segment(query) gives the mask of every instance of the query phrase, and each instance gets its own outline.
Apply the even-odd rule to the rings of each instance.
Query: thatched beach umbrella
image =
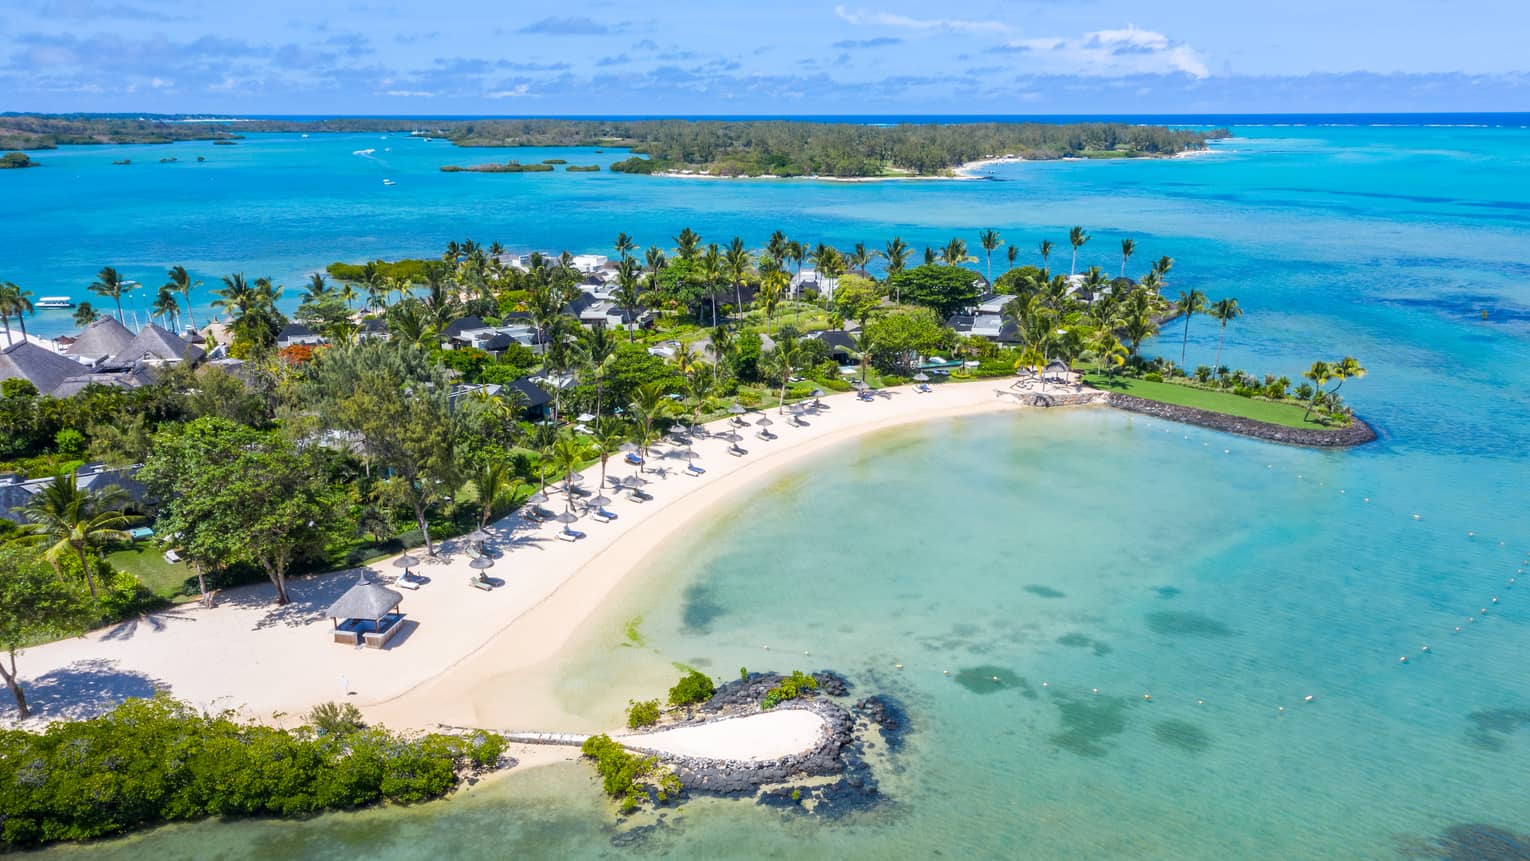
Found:
[[[629,488],[641,488],[650,484],[646,479],[633,475],[625,478],[622,482],[623,486]]]
[[[475,570],[484,571],[493,567],[495,563],[493,559],[487,556],[480,555],[475,557],[469,562],[469,566]]]
[[[394,567],[404,569],[406,573],[414,567],[420,565],[422,560],[407,553],[398,558],[392,563]]]
[[[735,403],[730,406],[728,411],[732,414],[737,415],[741,415],[748,411],[738,403]]]
[[[599,494],[585,500],[586,504],[590,506],[603,506],[612,502],[612,499],[603,494]]]
[[[929,375],[922,371],[920,371],[914,375],[912,379],[917,382],[928,382],[930,378]]]

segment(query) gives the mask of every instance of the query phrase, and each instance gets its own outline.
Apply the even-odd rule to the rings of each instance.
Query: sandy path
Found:
[[[650,733],[613,736],[614,740],[630,746],[674,755],[745,761],[767,761],[805,752],[815,747],[827,732],[827,722],[816,713],[802,709],[782,709]]]
[[[527,684],[525,670],[544,667],[555,671],[559,652],[629,571],[685,524],[757,480],[845,440],[893,426],[937,418],[1016,409],[1015,401],[994,395],[1004,382],[938,385],[929,395],[903,388],[864,404],[847,395],[823,399],[831,407],[799,429],[771,412],[776,441],[759,441],[751,428],[742,430],[747,457],[728,457],[721,439],[698,440],[695,448],[706,475],[686,476],[680,450],[654,456],[646,475],[654,500],[641,504],[619,498],[609,506],[620,518],[606,525],[585,519],[574,525],[589,537],[574,544],[555,539],[560,524],[537,526],[511,516],[497,522],[494,542],[505,554],[487,574],[505,584],[489,593],[468,587],[468,559],[453,542],[419,570],[433,579],[418,591],[403,591],[407,626],[386,650],[357,649],[332,643],[324,608],[356,581],[356,572],[341,572],[296,580],[289,587],[295,603],[284,608],[272,608],[268,584],[228,590],[214,610],[183,606],[79,637],[30,649],[18,661],[35,711],[44,718],[85,714],[130,695],[145,695],[158,686],[201,708],[231,708],[262,720],[300,715],[316,703],[347,698],[372,718],[396,727],[432,728],[438,723],[532,729],[573,729],[527,725],[528,719],[557,712],[550,684]],[[390,579],[397,571],[386,561],[373,569]],[[635,470],[612,461],[610,474],[627,475]],[[519,685],[502,684],[507,674],[519,671]],[[586,471],[591,487],[598,480],[599,466]],[[0,720],[15,715],[7,700]]]

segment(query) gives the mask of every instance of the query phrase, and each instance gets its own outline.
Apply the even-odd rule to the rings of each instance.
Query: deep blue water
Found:
[[[916,727],[907,751],[883,773],[891,806],[829,825],[795,821],[745,804],[695,803],[640,853],[691,857],[1017,856],[1045,858],[1397,858],[1408,844],[1466,822],[1530,833],[1522,776],[1530,771],[1530,604],[1516,579],[1530,564],[1527,443],[1530,406],[1530,132],[1513,123],[1243,126],[1211,156],[1169,161],[1055,162],[999,166],[985,182],[866,183],[668,180],[608,174],[440,175],[439,164],[505,158],[609,162],[623,153],[459,150],[396,136],[263,136],[237,146],[106,147],[41,154],[45,168],[0,174],[0,187],[20,213],[0,251],[0,277],[45,292],[82,293],[96,267],[112,262],[143,281],[179,261],[207,280],[236,269],[297,283],[304,272],[331,260],[436,253],[448,239],[500,240],[510,247],[604,251],[619,230],[664,246],[685,225],[723,243],[736,234],[757,246],[776,228],[806,242],[880,244],[895,233],[917,247],[994,226],[1033,263],[1035,243],[1081,223],[1094,233],[1079,262],[1118,270],[1120,238],[1137,239],[1136,272],[1162,253],[1177,258],[1169,287],[1238,297],[1248,315],[1227,329],[1224,363],[1294,377],[1314,359],[1356,355],[1370,371],[1343,391],[1383,439],[1350,453],[1286,449],[1097,410],[941,423],[853,443],[775,481],[700,525],[633,579],[628,595],[585,632],[591,646],[567,673],[567,707],[597,723],[613,721],[629,698],[648,696],[680,660],[728,677],[737,669],[832,666],[906,701]],[[584,772],[553,769],[445,805],[285,824],[201,825],[101,848],[104,854],[320,856],[338,844],[377,858],[518,851],[579,857],[618,855]],[[1189,363],[1210,363],[1218,333],[1201,317],[1189,329]],[[943,674],[990,667],[1016,681],[992,692]],[[622,622],[640,614],[647,648],[622,648]],[[1179,351],[1177,327],[1156,348]]]

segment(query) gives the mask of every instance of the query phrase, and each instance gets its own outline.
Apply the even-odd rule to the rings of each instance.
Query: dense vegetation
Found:
[[[435,120],[349,118],[311,121],[262,120],[238,123],[240,132],[287,131],[421,131],[448,138],[460,146],[625,146],[648,158],[634,158],[614,164],[612,170],[643,173],[659,170],[696,170],[721,175],[751,175],[859,177],[906,174],[934,175],[971,161],[1003,155],[1029,158],[1162,156],[1203,147],[1207,140],[1227,136],[1226,130],[1200,131],[1115,123],[982,123],[874,125],[770,120],[590,120],[554,119]],[[0,115],[0,148],[37,149],[65,143],[142,142],[234,138],[227,124],[172,122],[120,117]],[[442,168],[483,172],[527,172],[541,167],[510,164]]]
[[[0,169],[14,169],[32,167],[36,165],[27,154],[19,152],[9,152],[0,157]]]
[[[794,670],[789,676],[785,677],[768,691],[761,703],[761,708],[767,710],[771,709],[783,702],[799,698],[817,690],[818,686],[817,679],[811,675]]]
[[[41,733],[13,730],[0,732],[0,849],[13,850],[59,841],[105,837],[162,823],[218,816],[303,815],[388,802],[415,803],[443,796],[457,785],[459,770],[495,766],[504,750],[503,738],[486,732],[467,737],[433,734],[410,738],[362,726],[335,709],[325,728],[282,729],[239,722],[229,714],[205,714],[162,696],[151,700],[129,700],[101,718],[54,723]]]
[[[631,812],[647,801],[663,804],[682,790],[678,777],[662,768],[655,757],[630,753],[606,734],[589,737],[581,746],[581,753],[592,760],[600,777],[606,794],[619,801],[622,812]]]

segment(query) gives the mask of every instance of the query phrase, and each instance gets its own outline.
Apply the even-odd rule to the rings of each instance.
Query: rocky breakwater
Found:
[[[688,794],[727,797],[754,797],[760,804],[824,816],[838,816],[874,806],[882,800],[875,775],[864,754],[878,737],[888,751],[897,751],[907,730],[907,720],[902,707],[885,695],[850,701],[851,683],[838,673],[824,671],[812,674],[818,688],[773,706],[774,711],[797,709],[811,711],[823,720],[824,732],[812,748],[774,760],[743,761],[667,755],[659,751],[643,749],[637,739],[629,737],[625,742],[631,750],[659,757],[679,778]],[[720,686],[709,701],[697,707],[697,717],[664,728],[710,723],[760,713],[768,695],[788,677],[770,673],[751,673],[745,677]]]
[[[1162,403],[1119,393],[1108,393],[1105,401],[1108,405],[1127,411],[1281,444],[1325,448],[1351,447],[1371,442],[1377,438],[1375,431],[1366,423],[1356,416],[1346,428],[1314,429],[1295,428],[1183,406]]]

